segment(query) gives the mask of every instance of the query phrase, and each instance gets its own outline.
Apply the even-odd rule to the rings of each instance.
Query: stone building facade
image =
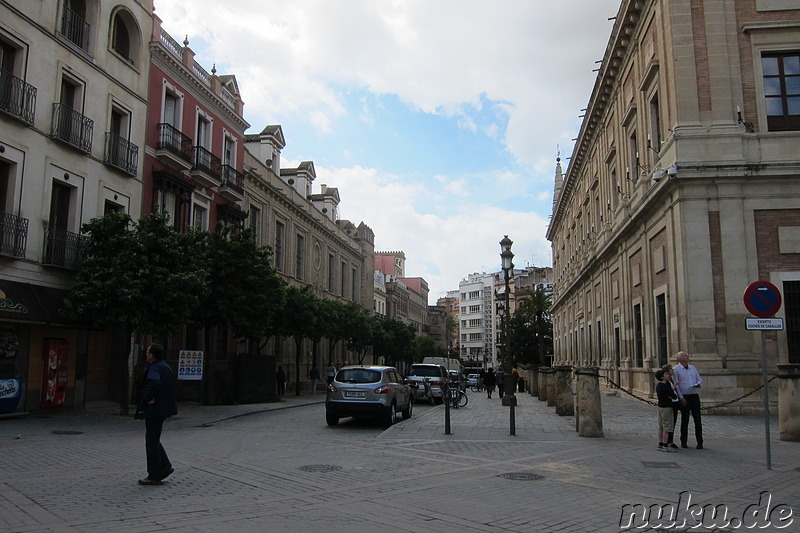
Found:
[[[741,396],[760,385],[760,332],[744,330],[748,313],[741,298],[747,285],[756,280],[772,281],[783,292],[785,304],[778,314],[785,319],[786,330],[768,333],[769,373],[775,373],[777,364],[800,359],[798,292],[800,287],[800,169],[797,154],[800,126],[800,5],[778,0],[669,0],[625,0],[621,3],[566,174],[557,169],[552,221],[546,236],[552,243],[555,283],[553,303],[556,364],[600,365],[602,375],[638,393],[653,394],[653,370],[686,349],[704,376],[703,400],[708,406]],[[723,409],[734,412],[758,411],[763,400],[758,393]]]
[[[81,263],[81,225],[109,211],[122,211],[138,217],[141,209],[143,160],[148,98],[149,43],[153,25],[151,0],[53,0],[45,2],[13,0],[0,2],[0,238],[0,379],[16,373],[21,383],[20,410],[44,407],[83,407],[86,401],[106,400],[113,391],[108,383],[112,358],[107,332],[69,319],[67,296]]]

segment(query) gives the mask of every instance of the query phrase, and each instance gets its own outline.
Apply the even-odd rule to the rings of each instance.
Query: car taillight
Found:
[[[429,383],[434,386],[440,386],[442,385],[442,381],[433,380]]]
[[[389,388],[386,384],[382,386],[377,388],[372,391],[376,394],[388,394],[389,390]]]
[[[337,392],[337,391],[336,387],[332,384],[330,384],[327,389],[329,392],[333,392],[333,393]]]

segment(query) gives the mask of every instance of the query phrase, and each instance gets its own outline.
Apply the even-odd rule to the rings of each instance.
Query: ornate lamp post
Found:
[[[505,287],[504,298],[504,312],[501,318],[502,322],[502,333],[503,337],[502,348],[502,365],[505,375],[505,389],[501,404],[505,406],[510,406],[510,434],[515,436],[515,408],[517,400],[515,395],[513,378],[512,373],[513,356],[510,349],[509,327],[508,326],[511,317],[509,281],[512,275],[514,266],[512,262],[514,255],[511,249],[513,243],[506,234],[503,239],[499,243],[501,247],[501,266],[504,276],[504,283]]]

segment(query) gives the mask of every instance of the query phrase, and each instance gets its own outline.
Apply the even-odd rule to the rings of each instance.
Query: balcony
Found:
[[[82,250],[84,238],[80,235],[59,228],[51,227],[45,228],[44,247],[44,251],[42,261],[42,265],[47,265],[63,267],[68,269],[77,270],[80,266],[82,262]]]
[[[0,255],[4,256],[25,259],[28,227],[28,219],[16,216],[9,213],[0,212]]]
[[[194,165],[190,172],[191,176],[202,186],[212,188],[218,187],[221,183],[221,160],[204,147],[198,146],[194,146]]]
[[[157,125],[158,131],[158,140],[156,146],[156,157],[169,166],[181,170],[188,170],[191,168],[193,159],[192,152],[192,139],[182,133],[176,128],[170,124],[166,123],[160,123]]]
[[[229,165],[224,165],[221,167],[222,181],[219,190],[220,194],[225,198],[232,201],[242,201],[244,198],[244,175],[233,167]]]
[[[66,39],[79,47],[83,51],[88,52],[90,25],[77,13],[65,7],[62,19],[61,33]]]
[[[70,145],[78,149],[87,154],[91,153],[92,143],[93,121],[65,104],[59,103],[53,104],[53,120],[52,137]]]
[[[33,125],[37,92],[37,88],[27,83],[4,69],[0,69],[0,110],[23,122],[28,125]]]
[[[138,154],[139,148],[135,144],[131,143],[126,139],[112,132],[107,132],[105,142],[105,156],[104,163],[120,170],[130,176],[136,176],[138,163]]]

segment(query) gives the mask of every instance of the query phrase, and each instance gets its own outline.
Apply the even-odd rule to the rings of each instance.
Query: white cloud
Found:
[[[595,61],[601,59],[620,0],[574,0],[568,3],[525,0],[350,0],[240,0],[225,2],[214,0],[154,0],[165,29],[180,41],[186,33],[199,52],[198,61],[205,66],[225,64],[239,81],[247,118],[257,132],[266,124],[282,123],[292,144],[289,120],[313,124],[319,136],[337,135],[337,121],[347,113],[344,88],[367,89],[375,95],[392,94],[415,109],[455,117],[462,129],[501,140],[517,163],[515,170],[503,169],[466,176],[443,176],[424,184],[420,177],[394,176],[378,168],[358,167],[360,147],[354,146],[339,156],[354,165],[348,168],[317,168],[318,180],[340,188],[342,217],[366,222],[375,231],[379,249],[404,249],[410,272],[428,279],[433,299],[471,272],[496,268],[499,263],[499,239],[511,232],[518,265],[550,263],[549,245],[544,237],[551,199],[556,152],[559,146],[564,168],[580,123],[578,116],[588,101],[594,81]],[[537,212],[513,211],[490,205],[527,195]],[[367,125],[374,125],[370,100],[362,100],[360,108],[351,111]],[[478,183],[502,183],[502,187],[481,188],[482,198],[469,197]],[[435,200],[437,209],[427,206]]]

